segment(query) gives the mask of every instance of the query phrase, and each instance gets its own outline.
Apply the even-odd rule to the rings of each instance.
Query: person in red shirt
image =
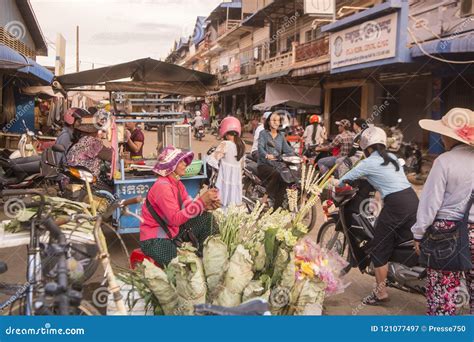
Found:
[[[145,138],[144,134],[140,128],[138,127],[136,122],[125,122],[126,129],[125,134],[125,143],[124,147],[125,151],[130,152],[131,159],[143,159],[143,147]],[[126,119],[133,119],[131,116]]]
[[[197,248],[199,253],[202,252],[203,244],[207,237],[218,232],[213,225],[212,215],[208,212],[221,207],[217,189],[209,189],[194,201],[188,194],[180,179],[185,173],[186,168],[192,161],[194,156],[193,152],[186,152],[173,147],[166,147],[158,158],[158,162],[153,170],[158,176],[157,180],[149,191],[145,202],[142,207],[143,222],[140,226],[140,247],[144,254],[152,258],[161,266],[166,266],[171,260],[177,256],[177,249],[182,242],[190,242]]]

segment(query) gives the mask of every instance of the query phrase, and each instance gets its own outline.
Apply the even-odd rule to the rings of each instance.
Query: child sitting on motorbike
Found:
[[[360,146],[367,158],[363,160],[353,169],[344,175],[340,180],[340,185],[363,177],[381,194],[384,204],[376,223],[374,237],[369,246],[371,259],[375,268],[376,286],[372,294],[364,299],[364,303],[368,305],[377,305],[389,300],[386,288],[386,283],[388,272],[388,262],[397,243],[408,241],[413,238],[411,228],[416,221],[416,216],[418,204],[418,198],[407,179],[403,169],[399,164],[395,155],[387,152],[386,147],[387,134],[379,127],[370,127],[363,132],[361,137]]]
[[[284,134],[278,131],[281,125],[281,118],[279,113],[273,112],[265,122],[265,130],[260,133],[258,144],[258,176],[264,183],[266,187],[267,193],[274,201],[274,209],[281,207],[283,203],[287,185],[283,180],[275,164],[282,155],[295,155],[295,153],[286,140]]]

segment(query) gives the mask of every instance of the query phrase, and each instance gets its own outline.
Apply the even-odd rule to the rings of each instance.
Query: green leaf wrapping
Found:
[[[303,315],[308,314],[308,308],[316,304],[320,304],[321,308],[325,297],[325,284],[320,281],[313,279],[304,279],[296,282],[292,292],[292,309],[290,314],[297,315]]]
[[[253,270],[252,272],[253,263],[249,251],[245,249],[242,245],[238,245],[230,260],[229,267],[224,280],[224,288],[219,293],[213,304],[231,307],[241,304],[243,292],[253,278]]]
[[[265,269],[266,258],[265,247],[263,243],[258,243],[255,248],[252,249],[251,252],[253,259],[254,263],[253,270],[255,272],[259,272]]]
[[[207,292],[206,279],[204,273],[204,268],[201,259],[195,254],[195,250],[188,248],[185,244],[185,248],[178,249],[178,256],[170,262],[170,266],[174,269],[176,280],[176,291],[178,295],[178,305],[176,314],[183,315],[192,315],[194,312],[194,305],[206,303],[206,296]]]
[[[251,299],[260,298],[264,299],[267,301],[269,300],[270,292],[270,290],[265,286],[264,282],[260,279],[258,280],[252,280],[245,289],[243,293],[242,300],[242,302],[245,302]]]
[[[283,271],[286,269],[288,262],[289,259],[288,252],[284,249],[280,247],[277,252],[276,258],[274,262],[274,269],[272,277],[272,285],[278,284],[282,276]]]
[[[289,260],[282,274],[280,282],[280,287],[284,287],[290,289],[294,286],[296,278],[296,273],[295,256],[294,252],[290,252],[289,255]]]
[[[213,295],[221,282],[223,282],[225,274],[229,266],[229,256],[227,246],[218,236],[211,236],[204,242],[203,257],[203,261],[204,269],[207,281],[208,291],[209,295]]]
[[[165,315],[171,315],[175,314],[175,310],[177,306],[178,302],[178,296],[175,288],[168,280],[166,273],[161,269],[149,261],[145,259],[143,262],[144,270],[144,277],[149,287],[158,300],[163,311]]]

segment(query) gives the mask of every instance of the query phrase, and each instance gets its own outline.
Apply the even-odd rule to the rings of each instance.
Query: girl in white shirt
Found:
[[[219,135],[224,139],[217,148],[210,158],[219,162],[219,170],[216,184],[223,207],[225,208],[231,205],[242,205],[242,173],[245,151],[245,145],[240,137],[241,133],[241,125],[239,120],[234,117],[226,117],[221,123]]]

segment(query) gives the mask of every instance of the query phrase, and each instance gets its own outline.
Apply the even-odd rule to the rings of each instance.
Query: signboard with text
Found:
[[[331,33],[330,38],[331,64],[331,69],[335,69],[357,64],[362,64],[370,62],[395,57],[397,44],[397,27],[398,13],[395,13],[362,23],[340,31]]]

